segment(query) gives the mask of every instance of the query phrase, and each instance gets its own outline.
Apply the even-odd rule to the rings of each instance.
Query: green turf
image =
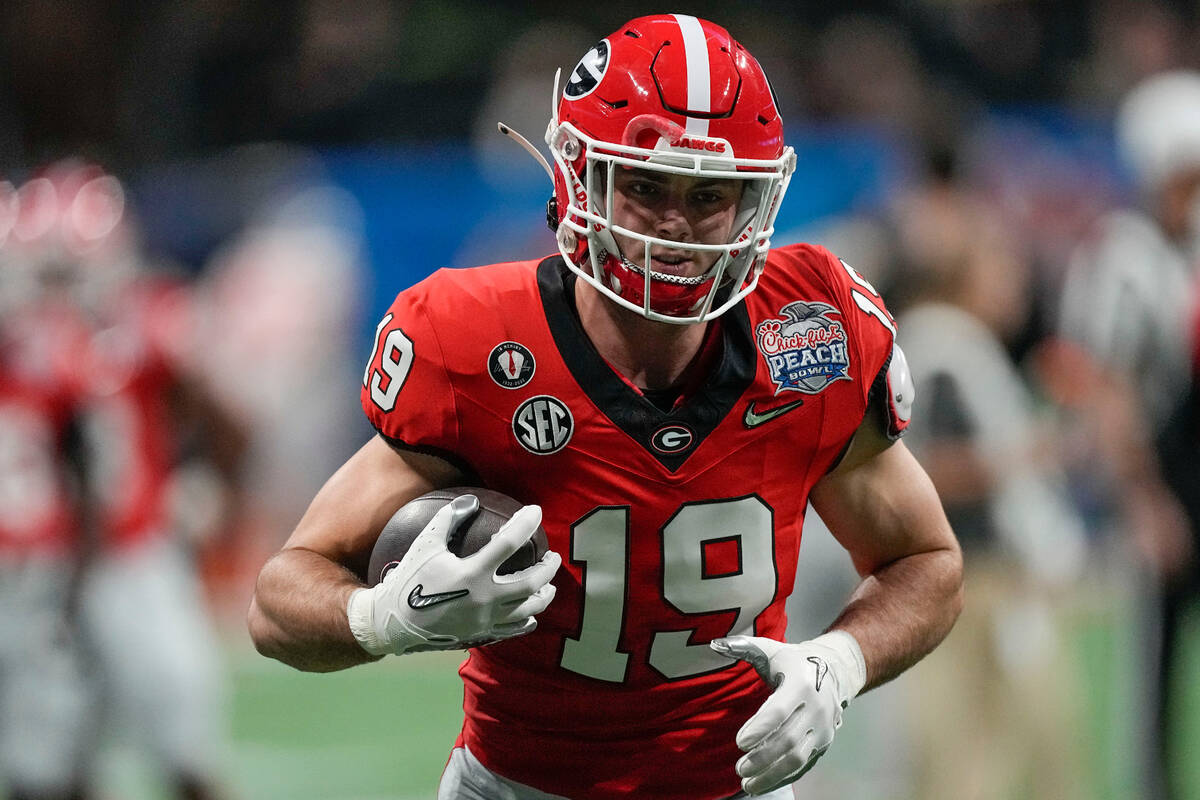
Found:
[[[235,743],[231,775],[246,800],[277,798],[296,800],[434,797],[437,781],[461,723],[461,689],[456,671],[462,653],[391,659],[337,673],[318,675],[301,673],[263,659],[237,659],[232,734]]]
[[[1182,700],[1175,717],[1173,761],[1178,767],[1173,778],[1177,796],[1183,798],[1200,798],[1200,692],[1200,683],[1195,678],[1200,675],[1200,603],[1191,608],[1183,626],[1187,633],[1183,637],[1179,660],[1174,672],[1174,679]]]
[[[456,672],[462,653],[431,653],[383,661],[337,673],[318,675],[301,673],[264,658],[240,644],[227,650],[233,689],[229,752],[224,774],[234,800],[432,800],[438,779],[461,722],[461,689]],[[1086,698],[1081,735],[1091,781],[1087,796],[1097,800],[1139,798],[1136,781],[1138,742],[1130,740],[1139,710],[1129,689],[1138,677],[1131,610],[1108,607],[1072,617],[1070,629],[1081,691]],[[1187,679],[1200,673],[1200,609],[1193,609],[1176,677],[1185,691],[1175,741],[1184,756],[1176,780],[1180,798],[1200,798],[1200,760],[1191,756],[1200,737],[1200,682]],[[105,797],[126,800],[166,800],[155,775],[130,754],[117,752],[104,770]],[[868,744],[855,736],[852,723],[847,725],[829,762],[875,763]],[[876,791],[853,796],[874,798]]]
[[[1129,696],[1112,690],[1112,686],[1128,686],[1129,673],[1134,669],[1127,656],[1134,650],[1128,644],[1128,629],[1109,616],[1085,616],[1075,620],[1071,638],[1076,659],[1074,667],[1080,677],[1082,693],[1087,699],[1084,705],[1080,736],[1084,739],[1083,754],[1087,773],[1092,780],[1087,793],[1096,800],[1114,800],[1136,797],[1139,793],[1133,790],[1138,769],[1134,760],[1139,751],[1128,740],[1136,732],[1131,729],[1133,719]]]
[[[425,654],[327,675],[305,675],[248,653],[233,660],[235,679],[233,734],[236,749],[230,773],[245,800],[287,797],[297,800],[405,800],[434,797],[438,777],[461,721],[461,690],[455,670],[460,654]],[[1086,699],[1081,736],[1092,781],[1087,795],[1098,800],[1138,798],[1138,745],[1128,738],[1136,733],[1137,705],[1127,688],[1136,683],[1137,667],[1132,608],[1108,608],[1075,616],[1070,625],[1081,689]],[[1187,692],[1180,716],[1179,747],[1200,740],[1200,685],[1184,676],[1200,674],[1200,613],[1192,615],[1190,633],[1177,674]],[[1182,797],[1200,797],[1200,762],[1183,758],[1184,768],[1177,778]],[[848,735],[843,744],[853,749],[856,739]]]

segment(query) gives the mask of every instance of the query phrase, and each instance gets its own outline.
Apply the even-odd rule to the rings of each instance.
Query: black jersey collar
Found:
[[[550,256],[538,265],[538,284],[548,324],[562,359],[583,391],[606,416],[670,471],[676,471],[730,412],[755,378],[756,354],[745,304],[741,302],[722,317],[723,350],[713,374],[700,389],[670,411],[660,409],[625,383],[601,357],[583,330],[573,304],[574,277],[560,256]]]

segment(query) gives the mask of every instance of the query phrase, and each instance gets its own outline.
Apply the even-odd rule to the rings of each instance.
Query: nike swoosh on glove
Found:
[[[735,764],[744,790],[750,794],[762,794],[794,782],[806,773],[832,744],[835,732],[841,725],[843,711],[862,688],[866,679],[865,663],[858,642],[846,631],[833,631],[806,642],[786,643],[764,637],[736,636],[713,640],[709,645],[719,654],[749,662],[775,691],[737,733],[736,743],[746,754]]]
[[[496,575],[497,568],[530,539],[542,520],[541,507],[532,504],[521,508],[474,554],[461,558],[448,551],[447,543],[458,527],[477,513],[479,500],[473,495],[461,495],[438,511],[418,536],[403,558],[375,587],[357,589],[348,600],[347,616],[351,632],[364,650],[373,655],[400,654],[428,650],[460,649],[490,643],[529,633],[537,627],[535,616],[545,610],[555,595],[555,588],[550,582],[562,563],[559,554],[549,550],[535,565],[511,574]]]

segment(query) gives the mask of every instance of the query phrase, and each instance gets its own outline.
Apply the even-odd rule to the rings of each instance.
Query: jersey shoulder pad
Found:
[[[770,249],[767,265],[759,284],[769,292],[782,292],[823,288],[827,289],[829,282],[826,277],[833,255],[822,246],[801,242]]]
[[[504,338],[506,320],[528,314],[529,304],[537,302],[536,282],[530,261],[465,269],[441,269],[411,288],[401,291],[378,324],[361,386],[361,404],[370,422],[382,434],[394,442],[455,452],[459,430],[456,381],[478,373],[497,337]]]
[[[502,320],[511,313],[524,311],[518,306],[537,301],[536,286],[536,261],[523,261],[468,268],[442,268],[401,294],[417,298],[428,310],[432,317],[449,326],[459,325],[475,330],[480,323],[485,324],[492,320]]]
[[[778,305],[780,301],[801,300],[809,304],[827,304],[845,327],[850,338],[851,354],[857,363],[865,400],[880,372],[889,362],[896,333],[895,323],[880,294],[870,282],[856,270],[824,247],[806,243],[798,243],[770,251],[777,259],[764,273],[766,291],[763,300]]]

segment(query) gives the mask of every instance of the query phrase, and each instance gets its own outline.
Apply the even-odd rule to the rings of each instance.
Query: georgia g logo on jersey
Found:
[[[766,319],[756,327],[756,343],[769,369],[771,378],[777,386],[776,394],[787,389],[815,395],[834,381],[851,379],[848,373],[850,364],[846,333],[841,323],[831,318],[831,314],[841,315],[840,311],[828,303],[795,301],[783,307],[780,312],[783,319]]]
[[[610,49],[606,38],[597,43],[585,54],[569,77],[564,93],[565,98],[569,100],[577,100],[592,92],[599,84],[603,78],[608,66]]]

